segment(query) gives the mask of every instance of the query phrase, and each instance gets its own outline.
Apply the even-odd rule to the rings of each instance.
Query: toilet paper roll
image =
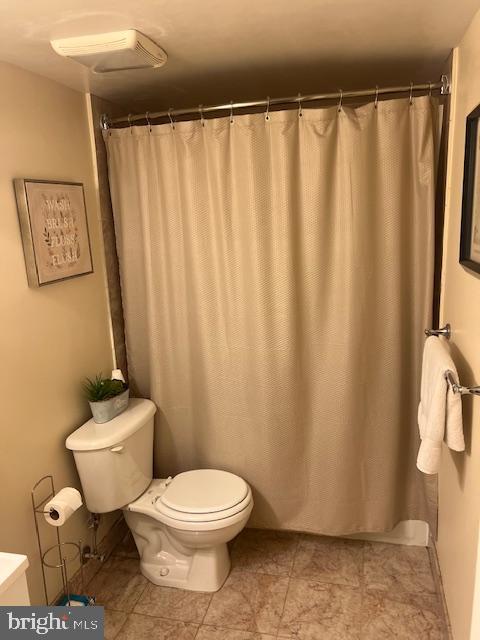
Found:
[[[82,498],[80,493],[76,488],[67,487],[60,490],[50,501],[45,504],[44,509],[45,520],[51,525],[57,527],[62,526],[69,518],[82,504]]]

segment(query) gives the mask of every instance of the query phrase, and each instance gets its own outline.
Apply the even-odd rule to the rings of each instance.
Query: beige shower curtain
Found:
[[[157,478],[194,468],[214,467],[240,474],[253,488],[256,503],[251,525],[335,534],[389,530],[401,519],[426,518],[423,480],[415,468],[417,441],[416,418],[423,331],[429,323],[432,299],[435,157],[438,104],[431,97],[387,101],[353,108],[304,109],[301,117],[295,110],[233,117],[200,122],[194,121],[106,131],[125,317],[130,378],[141,395],[152,398],[157,406],[155,457]]]

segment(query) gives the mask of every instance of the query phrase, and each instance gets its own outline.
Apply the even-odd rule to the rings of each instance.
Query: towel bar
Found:
[[[455,382],[453,377],[452,372],[448,371],[445,375],[445,377],[451,386],[454,393],[459,393],[463,395],[480,395],[480,386],[469,387],[465,387]]]
[[[450,339],[451,335],[451,327],[449,323],[447,323],[444,327],[437,329],[425,329],[425,334],[428,336],[442,336],[446,338],[446,339]]]

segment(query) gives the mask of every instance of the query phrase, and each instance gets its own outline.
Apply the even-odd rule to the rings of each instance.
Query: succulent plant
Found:
[[[104,378],[101,373],[96,375],[94,379],[86,378],[83,384],[83,390],[89,402],[101,402],[112,398],[124,392],[128,388],[127,384],[120,380]]]

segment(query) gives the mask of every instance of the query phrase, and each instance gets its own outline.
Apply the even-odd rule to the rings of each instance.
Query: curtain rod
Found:
[[[110,119],[107,114],[102,114],[100,122],[102,128],[107,129],[116,124],[131,124],[142,120],[148,123],[154,119],[193,115],[201,117],[205,114],[219,112],[230,112],[234,110],[258,107],[264,107],[269,108],[276,105],[296,104],[300,105],[306,102],[334,100],[342,100],[351,98],[370,97],[390,94],[407,93],[412,96],[414,92],[439,90],[441,95],[446,95],[450,93],[450,83],[447,75],[442,75],[440,81],[436,83],[411,84],[407,86],[398,86],[363,90],[339,91],[331,93],[306,95],[299,94],[295,97],[277,98],[269,98],[262,100],[205,106],[201,105],[196,108],[172,109],[156,112],[140,114],[130,114],[126,116]]]

